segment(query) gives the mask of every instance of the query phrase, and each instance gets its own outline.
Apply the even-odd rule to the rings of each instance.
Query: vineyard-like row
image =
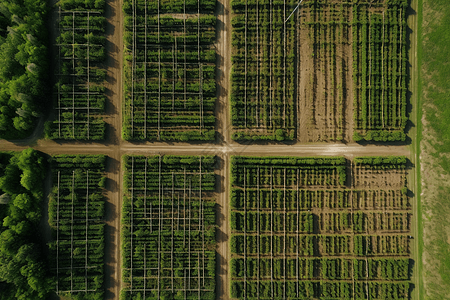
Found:
[[[124,43],[125,47],[125,99],[123,119],[123,138],[127,140],[176,140],[180,141],[197,140],[215,140],[215,123],[214,110],[216,98],[215,66],[216,58],[214,46],[216,36],[215,32],[216,18],[213,14],[216,0],[176,1],[174,3],[160,0],[147,0],[138,2],[131,0],[124,1],[125,23]]]
[[[232,157],[231,168],[231,231],[230,248],[232,256],[231,265],[231,293],[233,298],[242,299],[262,298],[283,299],[297,299],[306,297],[324,299],[372,298],[377,299],[408,299],[410,272],[410,229],[411,209],[406,187],[406,157],[358,157],[348,162],[342,157],[315,157],[309,158],[287,157]]]
[[[102,193],[106,178],[104,174],[106,157],[101,155],[81,156],[62,155],[53,157],[52,170],[53,189],[49,201],[49,223],[54,231],[54,241],[49,245],[51,254],[50,258],[56,281],[56,292],[60,295],[83,297],[91,299],[103,299],[104,289],[103,283],[104,277],[104,209],[105,201]]]
[[[215,299],[215,222],[215,202],[211,195],[215,189],[215,179],[214,170],[215,158],[211,156],[167,156],[125,156],[123,160],[125,172],[124,185],[125,191],[122,218],[122,272],[123,288],[120,299]]]
[[[255,139],[282,140],[286,139],[291,140],[295,137],[296,120],[295,97],[295,48],[296,44],[295,33],[295,16],[285,23],[290,7],[294,8],[297,2],[293,0],[277,1],[232,1],[233,18],[232,23],[232,61],[233,65],[231,77],[232,83],[231,97],[232,121],[234,131],[232,138],[236,140]]]
[[[101,116],[105,108],[105,88],[103,84],[106,78],[106,72],[102,64],[106,56],[105,44],[106,40],[105,34],[106,20],[104,13],[105,1],[64,0],[59,2],[59,13],[58,17],[59,35],[56,42],[59,55],[57,74],[58,81],[55,86],[56,98],[56,113],[55,120],[47,123],[46,128],[46,136],[52,139],[85,140],[99,140],[104,139],[105,131],[105,124]]]

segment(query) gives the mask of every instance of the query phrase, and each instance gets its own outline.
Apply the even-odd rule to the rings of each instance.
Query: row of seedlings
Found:
[[[232,2],[232,63],[233,67],[231,77],[232,84],[231,99],[233,133],[232,138],[236,140],[256,139],[263,140],[292,140],[295,136],[296,121],[295,116],[295,51],[296,39],[295,32],[296,16],[288,17],[292,9],[297,5],[297,1],[292,0],[276,1],[254,1],[241,0]]]
[[[55,86],[56,98],[56,115],[54,121],[47,123],[46,130],[46,135],[52,139],[81,140],[103,140],[105,135],[105,123],[102,118],[105,108],[106,97],[104,83],[107,76],[103,64],[106,57],[105,40],[106,19],[104,13],[105,5],[104,1],[86,0],[61,0],[58,5],[58,26],[59,34],[57,38],[58,64],[56,70],[57,82]]]
[[[366,298],[383,299],[408,299],[410,274],[409,232],[410,212],[409,201],[405,192],[406,157],[378,157],[356,158],[350,164],[342,157],[312,157],[308,158],[288,157],[233,157],[231,164],[231,238],[230,245],[232,258],[230,262],[231,278],[231,295],[233,299],[297,299],[301,298],[334,299]],[[356,171],[364,166],[366,170],[372,168],[379,172],[376,185],[369,184],[365,187],[357,183],[361,175]],[[385,184],[397,181],[403,184]]]
[[[215,177],[214,172],[215,156],[157,156],[124,156],[123,161],[125,173],[124,182],[125,191],[122,217],[122,274],[123,288],[121,294],[122,299],[215,299],[215,222],[215,202],[212,194],[215,189]]]
[[[102,155],[83,156],[79,155],[60,155],[52,157],[52,178],[53,186],[49,202],[49,223],[53,230],[53,241],[50,245],[50,258],[56,281],[56,294],[63,296],[70,296],[83,297],[91,299],[103,299],[104,289],[103,283],[104,277],[104,207],[105,167],[106,157]]]
[[[404,132],[407,120],[406,111],[407,107],[407,74],[406,70],[407,64],[407,34],[406,13],[408,5],[408,0],[398,0],[387,3],[367,1],[354,5],[352,26],[353,44],[354,118],[354,140],[393,141],[404,141],[406,136]]]
[[[142,1],[126,0],[124,4],[125,20],[125,99],[123,119],[123,138],[127,140],[176,140],[180,141],[199,140],[214,140],[215,134],[214,127],[215,123],[214,110],[216,98],[215,66],[216,58],[214,46],[216,18],[214,14],[216,0],[178,1],[171,1],[170,5],[163,0],[146,0]]]

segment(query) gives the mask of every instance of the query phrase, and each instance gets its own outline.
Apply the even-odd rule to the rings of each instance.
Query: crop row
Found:
[[[396,190],[392,189],[386,190],[325,190],[287,189],[285,190],[277,188],[270,189],[266,188],[246,188],[245,191],[240,188],[231,188],[231,208],[237,210],[243,210],[245,205],[245,210],[262,210],[269,209],[277,211],[284,210],[292,212],[303,211],[313,208],[348,209],[377,210],[382,208],[388,210],[406,210],[411,208],[410,199],[402,190]]]
[[[231,296],[235,299],[243,299],[260,297],[260,299],[351,299],[354,297],[356,299],[386,299],[405,300],[409,299],[409,295],[410,283],[404,282],[342,282],[297,280],[281,281],[273,281],[266,280],[262,281],[251,281],[247,283],[243,281],[231,281]]]
[[[261,256],[270,257],[274,256],[279,257],[284,255],[305,257],[303,256],[367,256],[372,257],[391,256],[408,256],[410,252],[408,235],[402,234],[378,235],[364,235],[358,234],[352,235],[339,235],[335,234],[327,235],[316,234],[318,235],[300,233],[300,234],[277,232],[264,232],[257,235],[253,234],[246,234],[245,236],[241,233],[233,233],[230,244],[231,252],[238,255],[245,255],[249,257]]]
[[[272,279],[276,280],[285,279],[303,279],[328,280],[408,280],[410,271],[408,258],[393,259],[389,258],[375,259],[370,258],[366,259],[321,258],[290,258],[282,259],[258,258],[252,257],[245,260],[242,258],[235,258],[231,260],[231,277],[235,279],[244,278],[244,274],[247,280],[253,280],[257,279],[262,280]]]

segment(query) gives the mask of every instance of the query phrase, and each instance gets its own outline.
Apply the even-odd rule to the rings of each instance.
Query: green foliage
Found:
[[[18,153],[10,154],[0,153],[1,163],[0,193],[6,192],[11,199],[7,205],[1,205],[0,216],[0,287],[2,287],[2,299],[46,299],[53,287],[51,278],[48,273],[44,257],[41,251],[43,245],[37,231],[41,217],[41,203],[43,196],[43,181],[45,174],[45,162],[42,156],[34,150],[30,148]],[[6,157],[10,158],[7,164]]]
[[[50,244],[51,263],[53,274],[58,280],[58,286],[60,290],[96,290],[87,293],[81,292],[66,293],[73,299],[103,299],[104,291],[103,279],[104,265],[104,210],[105,202],[103,194],[103,188],[106,176],[104,175],[106,159],[105,155],[60,155],[52,157],[53,188],[49,201],[49,225],[56,231],[54,235],[59,239]],[[56,270],[57,256],[59,266],[63,268],[67,261],[72,261],[74,266],[79,266],[69,273],[62,269]],[[70,278],[73,278],[73,287],[70,283]],[[85,286],[85,278],[87,278],[88,286]],[[84,269],[86,262],[88,268]]]
[[[200,283],[200,299],[215,299],[216,253],[216,233],[216,204],[211,194],[215,189],[215,177],[214,172],[215,156],[195,156],[155,155],[153,156],[123,156],[124,180],[124,200],[122,206],[122,227],[121,232],[122,262],[124,288],[121,294],[121,299],[143,299],[143,293],[137,295],[135,289],[144,289],[144,281],[133,278],[133,291],[130,290],[130,268],[136,273],[144,272],[144,265],[153,268],[153,272],[164,273],[169,267],[172,273],[159,281],[146,281],[146,296],[156,300],[165,297],[172,299],[183,298],[185,293],[163,294],[159,287],[172,285],[171,275],[175,277],[174,288],[179,291],[190,282],[186,275],[191,274],[192,278],[200,274],[205,276],[205,281]],[[198,291],[187,291],[187,299],[198,298]]]
[[[47,38],[45,23],[47,12],[46,1],[42,0],[30,1],[22,1],[6,0],[1,2],[0,33],[0,70],[0,138],[12,139],[24,137],[30,133],[36,118],[42,113],[41,109],[45,103],[45,97],[47,92],[48,60],[48,55],[46,46]]]
[[[106,58],[106,38],[105,34],[106,26],[106,19],[103,15],[105,7],[105,0],[63,0],[59,2],[61,10],[61,17],[58,24],[61,32],[57,39],[60,55],[57,73],[61,74],[54,88],[58,94],[56,106],[60,108],[54,121],[50,121],[45,124],[45,137],[49,139],[84,140],[103,140],[105,136],[106,124],[101,116],[105,108],[106,97],[104,84],[106,77],[106,72],[103,63]],[[73,15],[72,10],[78,11]],[[89,47],[84,46],[89,43]]]
[[[125,13],[124,28],[125,63],[124,68],[124,103],[122,137],[126,140],[148,140],[171,141],[214,141],[216,120],[214,114],[216,99],[216,53],[213,46],[216,39],[215,27],[216,19],[214,12],[216,0],[171,0],[139,2],[126,0],[123,7]],[[200,17],[191,16],[185,19],[159,14],[174,13],[183,13],[188,12],[196,13],[200,10]],[[148,24],[146,26],[136,27],[136,24]]]

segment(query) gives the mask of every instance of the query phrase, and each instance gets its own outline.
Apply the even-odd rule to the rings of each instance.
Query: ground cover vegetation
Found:
[[[0,153],[0,283],[1,299],[10,300],[47,299],[53,288],[53,282],[46,264],[45,247],[39,228],[41,217],[41,202],[44,197],[43,184],[46,164],[43,156],[30,148],[21,152],[13,153]]]
[[[450,218],[449,191],[450,173],[450,160],[447,154],[450,144],[450,130],[448,125],[450,118],[450,109],[448,103],[448,96],[450,92],[448,57],[450,50],[450,29],[447,25],[450,21],[450,8],[447,1],[439,0],[434,1],[426,0],[419,0],[418,5],[418,43],[419,95],[423,110],[423,116],[419,115],[417,122],[418,132],[421,132],[420,151],[421,177],[421,216],[422,228],[418,229],[423,233],[422,248],[422,275],[423,285],[421,299],[447,299],[450,288]]]
[[[25,137],[30,134],[37,119],[41,115],[43,106],[48,95],[48,71],[47,34],[45,23],[47,12],[46,1],[42,0],[31,1],[15,0],[4,0],[0,5],[0,138],[9,139],[16,139]]]
[[[73,299],[103,299],[104,291],[104,225],[104,210],[105,200],[103,195],[105,184],[105,169],[106,157],[102,155],[59,155],[52,158],[52,179],[53,185],[52,192],[49,198],[49,223],[53,231],[53,242],[49,243],[50,253],[50,263],[53,275],[56,281],[55,290],[58,295],[69,297]]]
[[[154,156],[123,156],[124,172],[124,197],[122,215],[121,241],[122,249],[122,277],[123,287],[120,299],[215,299],[215,272],[216,268],[215,251],[216,244],[215,237],[216,220],[215,213],[215,202],[212,194],[215,190],[215,176],[214,172],[215,156],[185,156],[158,155]]]
[[[407,161],[405,157],[358,157],[348,161],[342,157],[245,157],[233,156],[231,162],[231,232],[230,246],[231,298],[236,299],[391,299],[409,299],[410,283],[410,248],[409,244],[411,205],[406,186],[406,167]]]
[[[256,1],[232,0],[232,87],[231,96],[233,139],[238,140],[254,139],[261,140],[290,140],[295,138],[303,142],[347,140],[404,141],[406,121],[406,73],[407,57],[406,10],[408,6],[408,0],[378,1],[331,1],[305,0],[294,14],[290,16],[299,1],[280,1],[262,0]]]
[[[58,59],[56,71],[57,82],[54,88],[56,93],[55,107],[56,113],[55,120],[46,123],[46,137],[53,139],[80,140],[102,140],[105,136],[105,122],[101,119],[105,108],[105,88],[103,84],[106,78],[106,72],[102,63],[106,59],[105,38],[106,19],[104,16],[105,0],[60,0],[58,4],[58,23],[59,35],[56,40],[58,51]]]
[[[123,5],[125,14],[124,29],[125,60],[124,75],[124,92],[125,96],[122,137],[126,140],[175,140],[179,141],[200,140],[215,140],[215,123],[214,110],[216,98],[215,68],[216,56],[214,47],[216,18],[214,15],[216,0],[183,1],[170,1],[151,0],[141,1],[125,0]]]

